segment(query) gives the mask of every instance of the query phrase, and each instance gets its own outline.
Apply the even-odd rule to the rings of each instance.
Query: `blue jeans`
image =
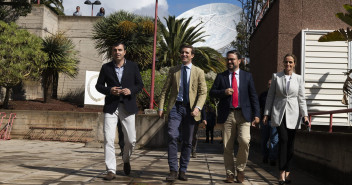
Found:
[[[260,124],[261,126],[261,136],[262,140],[261,143],[261,147],[262,151],[263,159],[276,160],[278,155],[278,140],[279,142],[277,128],[275,127],[271,127],[271,121],[268,121],[268,123],[269,124],[265,125],[261,122]],[[269,140],[270,138],[270,142]]]

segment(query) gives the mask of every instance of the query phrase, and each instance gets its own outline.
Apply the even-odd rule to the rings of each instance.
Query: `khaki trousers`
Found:
[[[223,131],[224,156],[224,161],[226,173],[227,175],[234,174],[236,169],[239,171],[244,171],[248,158],[249,149],[250,135],[250,122],[246,122],[245,118],[244,118],[241,110],[231,110],[226,121],[224,124]],[[237,133],[237,140],[239,144],[239,147],[236,158],[236,162],[237,164],[235,168],[234,157],[234,141],[235,143],[236,131]]]

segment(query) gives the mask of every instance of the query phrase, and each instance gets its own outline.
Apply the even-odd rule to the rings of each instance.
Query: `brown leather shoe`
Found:
[[[225,181],[227,183],[233,183],[234,181],[234,174],[229,174],[231,175],[228,174]]]
[[[108,172],[107,175],[102,179],[106,180],[110,180],[108,181],[115,179],[116,177],[116,175],[112,172]]]
[[[242,183],[243,182],[245,178],[244,173],[243,171],[238,171],[237,169],[237,178],[236,176],[237,182]]]
[[[176,180],[177,178],[177,171],[170,171],[169,175],[166,177],[166,181],[172,182]]]

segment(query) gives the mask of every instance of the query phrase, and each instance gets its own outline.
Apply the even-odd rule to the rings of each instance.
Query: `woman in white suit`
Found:
[[[279,179],[279,184],[288,184],[291,182],[290,175],[290,168],[294,150],[294,141],[296,129],[300,129],[303,116],[305,121],[308,121],[308,115],[305,97],[305,92],[304,81],[302,77],[294,72],[294,70],[296,63],[296,57],[292,54],[287,54],[284,58],[284,69],[282,72],[274,73],[272,77],[272,83],[268,93],[264,112],[263,123],[267,125],[268,116],[271,115],[271,126],[277,127],[279,138],[279,168],[280,172]]]

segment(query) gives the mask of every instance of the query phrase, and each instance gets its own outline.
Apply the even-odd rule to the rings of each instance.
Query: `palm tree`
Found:
[[[40,0],[40,4],[43,4],[50,8],[50,9],[59,15],[65,15],[64,13],[63,0]],[[38,0],[32,0],[32,3],[37,3]]]
[[[169,16],[168,18],[164,18],[166,21],[166,28],[163,24],[159,23],[159,28],[163,39],[159,41],[158,56],[160,62],[158,67],[165,66],[173,66],[179,63],[179,51],[182,45],[186,44],[189,45],[193,45],[200,42],[204,42],[204,37],[206,37],[199,24],[195,26],[191,26],[189,25],[193,17],[186,19],[176,19],[175,16]],[[215,50],[211,48],[207,47],[195,47],[195,54],[194,63],[206,71],[213,70],[216,72],[222,71],[225,67],[223,62],[221,62],[222,58],[221,54]]]
[[[124,11],[119,11],[105,18],[100,19],[93,27],[93,38],[96,42],[96,48],[101,55],[105,55],[106,59],[111,59],[111,46],[117,42],[124,42],[127,48],[126,58],[138,63],[139,68],[143,70],[151,68],[153,48],[153,42],[154,26],[153,19],[149,17],[141,16],[131,13]]]
[[[45,69],[42,74],[42,78],[44,90],[44,102],[47,102],[48,97],[57,98],[57,90],[59,74],[62,73],[67,75],[72,78],[76,76],[78,72],[78,66],[79,60],[78,62],[77,56],[78,52],[73,48],[75,47],[73,43],[70,39],[65,36],[63,32],[59,32],[51,36],[45,37],[43,41],[43,51],[48,54],[48,59],[46,62],[47,67]],[[50,89],[51,85],[53,87]]]
[[[352,39],[352,31],[349,27],[345,30],[341,28],[341,29],[333,31],[324,35],[319,38],[319,42],[340,41],[351,41]],[[337,13],[336,16],[338,18],[350,26],[352,26],[352,5],[346,4],[343,6],[348,13]]]

